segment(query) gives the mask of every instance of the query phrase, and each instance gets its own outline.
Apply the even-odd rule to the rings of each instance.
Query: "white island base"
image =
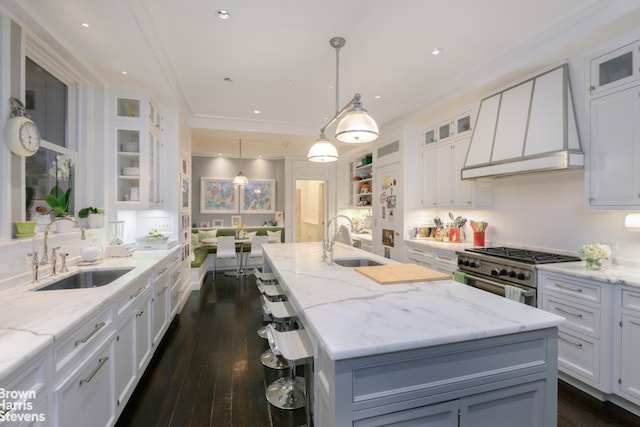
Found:
[[[274,272],[314,345],[313,388],[313,425],[323,427],[364,426],[386,426],[555,427],[557,423],[557,327],[564,318],[450,280],[382,285],[347,267],[321,262],[322,248],[320,243],[264,245],[265,270]],[[341,244],[335,244],[334,258],[369,258],[388,265],[396,262]]]
[[[479,340],[352,359],[332,360],[319,346],[314,368],[315,426],[379,426],[408,425],[436,427],[478,426],[505,427],[526,427],[555,426],[557,422],[557,369],[556,328]]]

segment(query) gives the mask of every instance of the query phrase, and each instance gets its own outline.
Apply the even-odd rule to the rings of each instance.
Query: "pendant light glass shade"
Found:
[[[234,186],[244,186],[248,184],[248,180],[246,176],[243,175],[241,171],[240,171],[237,176],[234,177],[233,182]]]
[[[238,174],[238,175],[234,177],[233,181],[233,185],[236,186],[244,186],[248,184],[248,180],[246,176],[245,177],[240,169]],[[240,168],[241,170],[242,154],[242,143],[240,138],[239,145],[239,170]]]
[[[324,135],[321,135],[320,137],[311,148],[308,153],[308,160],[314,162],[332,162],[338,160],[338,153],[336,148],[328,141]]]
[[[337,140],[346,143],[365,143],[373,141],[378,138],[378,128],[376,123],[368,114],[366,110],[362,108],[360,103],[356,102],[353,107],[340,121],[337,126],[335,136]]]

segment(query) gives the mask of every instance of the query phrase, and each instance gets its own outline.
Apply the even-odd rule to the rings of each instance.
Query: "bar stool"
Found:
[[[271,272],[262,272],[258,269],[254,269],[253,274],[255,275],[256,279],[260,279],[263,283],[268,284],[277,284],[278,280],[275,274]]]
[[[267,331],[269,344],[274,354],[285,362],[290,368],[290,375],[276,380],[267,387],[266,396],[267,400],[274,406],[281,409],[298,409],[306,406],[307,420],[308,426],[311,416],[311,388],[312,364],[314,352],[313,345],[305,329],[283,332],[279,332],[268,324]],[[300,365],[306,365],[305,377],[296,376],[296,368]]]
[[[263,294],[262,301],[263,313],[273,320],[274,325],[269,324],[267,327],[271,326],[275,329],[279,329],[283,331],[294,329],[297,315],[290,302],[286,301],[278,302],[269,301]],[[287,368],[286,364],[279,360],[270,348],[263,352],[260,358],[262,364],[267,367],[279,370]]]
[[[278,285],[265,285],[260,279],[256,279],[256,284],[260,293],[266,297],[270,301],[275,302],[286,301],[286,295],[283,289]],[[266,330],[266,325],[257,330],[257,334],[260,338],[267,339]]]

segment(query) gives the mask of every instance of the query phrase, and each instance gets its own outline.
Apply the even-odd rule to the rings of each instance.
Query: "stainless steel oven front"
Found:
[[[524,297],[524,304],[535,307],[537,303],[536,296],[536,288],[524,286],[505,280],[493,277],[490,278],[472,273],[465,270],[459,270],[465,274],[465,280],[467,285],[481,289],[500,296],[505,297],[506,291],[506,286],[514,286],[520,288]]]

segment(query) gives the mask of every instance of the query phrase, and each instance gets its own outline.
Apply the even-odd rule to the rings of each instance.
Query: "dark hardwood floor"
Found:
[[[181,314],[176,317],[118,422],[116,427],[159,427],[164,426],[187,427],[261,427],[265,426],[282,427],[303,426],[306,422],[304,410],[286,411],[272,407],[264,397],[265,387],[283,373],[263,367],[258,358],[269,345],[255,334],[262,323],[260,301],[253,276],[240,281],[218,273],[215,282],[208,276],[202,289],[193,293]],[[640,419],[609,403],[603,403],[560,381],[559,388],[558,427],[640,426]],[[514,427],[521,424],[514,421]]]

